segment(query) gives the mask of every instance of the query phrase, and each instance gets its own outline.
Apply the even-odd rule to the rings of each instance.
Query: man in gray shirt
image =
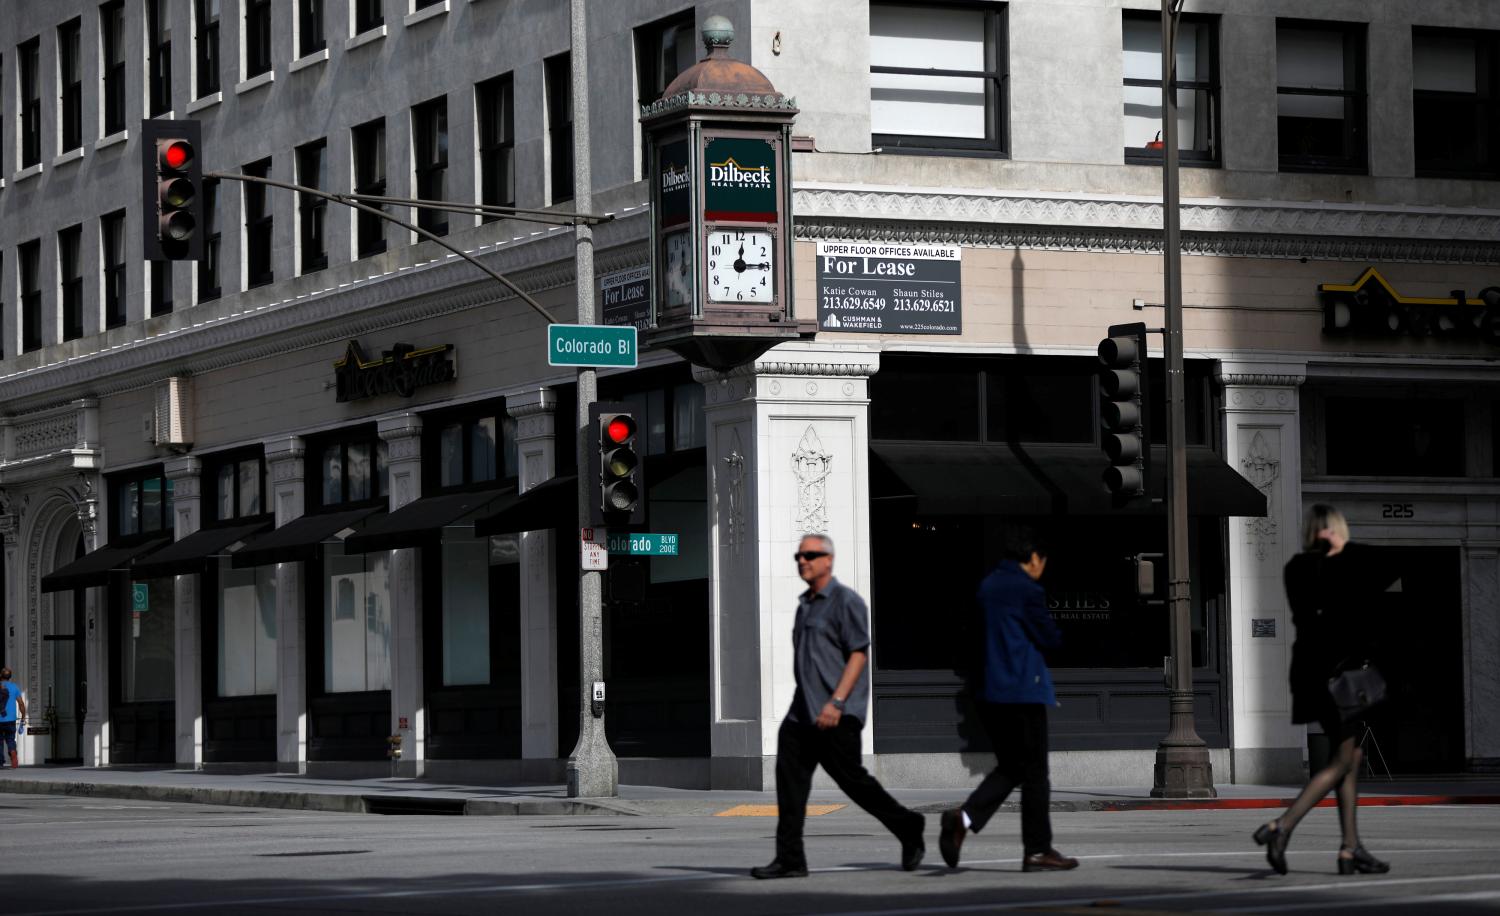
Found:
[[[778,735],[776,776],[779,819],[776,836],[776,858],[768,865],[750,870],[755,878],[803,877],[808,874],[802,835],[814,768],[820,764],[848,797],[877,819],[901,841],[901,868],[915,871],[925,853],[924,833],[925,818],[894,800],[862,764],[861,734],[869,696],[867,665],[869,641],[868,608],[858,594],[832,576],[834,545],[826,535],[804,536],[795,557],[800,577],[810,586],[800,597],[793,632],[794,673],[797,689]]]

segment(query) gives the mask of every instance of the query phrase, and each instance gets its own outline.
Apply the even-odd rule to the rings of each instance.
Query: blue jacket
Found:
[[[978,592],[978,599],[985,621],[985,670],[981,699],[993,703],[1029,703],[1056,705],[1052,681],[1041,651],[1061,646],[1061,634],[1049,614],[1044,589],[1013,560],[1003,560],[982,582]]]

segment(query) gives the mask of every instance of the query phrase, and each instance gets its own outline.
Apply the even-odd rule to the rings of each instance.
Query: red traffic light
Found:
[[[193,160],[194,154],[192,145],[184,140],[174,140],[163,143],[160,147],[160,161],[164,167],[174,170],[180,170]]]
[[[634,422],[629,416],[619,415],[609,420],[605,428],[605,434],[610,444],[619,445],[624,443],[634,436],[636,429]]]

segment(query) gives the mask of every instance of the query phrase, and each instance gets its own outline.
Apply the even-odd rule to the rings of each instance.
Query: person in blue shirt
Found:
[[[1009,533],[1001,563],[982,581],[977,596],[984,620],[985,666],[977,704],[979,716],[996,754],[997,767],[979,784],[962,807],[941,814],[939,844],[944,861],[951,868],[957,867],[961,845],[968,831],[979,832],[1016,786],[1021,786],[1023,856],[1022,871],[1058,871],[1076,868],[1079,860],[1061,855],[1052,846],[1049,801],[1047,707],[1057,705],[1052,682],[1042,651],[1061,646],[1061,634],[1049,614],[1045,592],[1038,582],[1047,564],[1047,552],[1033,531],[1021,527]]]
[[[10,767],[18,767],[18,757],[16,739],[17,724],[26,720],[27,710],[22,687],[12,681],[12,671],[8,667],[0,668],[0,687],[4,688],[7,694],[3,710],[0,710],[0,738],[8,752],[9,763]]]

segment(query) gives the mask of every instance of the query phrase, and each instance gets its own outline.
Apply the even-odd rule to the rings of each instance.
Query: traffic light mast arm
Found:
[[[614,214],[594,214],[493,205],[357,194],[343,195],[351,200],[375,203],[390,203],[460,213],[504,216],[520,220],[562,225],[597,224],[612,221],[616,218]]]
[[[557,319],[543,306],[521,288],[498,272],[483,264],[471,255],[431,232],[404,221],[376,207],[372,207],[349,196],[267,178],[227,172],[204,172],[203,177],[262,184],[315,196],[348,206],[365,213],[373,215],[409,230],[468,261],[510,290],[541,315],[550,323],[557,323]]]

